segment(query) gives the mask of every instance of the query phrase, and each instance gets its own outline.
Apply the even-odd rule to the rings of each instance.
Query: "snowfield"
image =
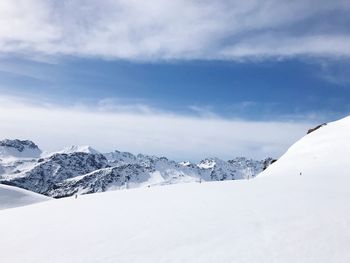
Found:
[[[182,262],[260,262],[293,262],[307,262],[314,263],[327,262],[350,263],[350,116],[339,121],[331,123],[307,135],[295,144],[277,161],[255,179],[231,181],[179,184],[160,187],[142,188],[101,193],[61,199],[13,209],[0,210],[0,226],[7,226],[1,229],[0,244],[1,262],[65,263],[72,262],[130,263],[135,262]]]

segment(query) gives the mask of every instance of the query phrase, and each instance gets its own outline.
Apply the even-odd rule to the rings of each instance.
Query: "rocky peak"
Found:
[[[114,152],[106,153],[104,155],[108,161],[109,162],[114,166],[118,166],[130,163],[135,163],[137,162],[136,158],[137,159],[134,155],[128,152],[123,152],[115,150]]]
[[[200,161],[198,165],[199,168],[205,169],[209,169],[214,168],[217,163],[217,162],[221,162],[216,158],[207,158],[205,159]]]

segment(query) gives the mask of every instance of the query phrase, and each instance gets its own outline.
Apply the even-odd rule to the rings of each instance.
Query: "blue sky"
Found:
[[[57,2],[45,0],[11,1],[0,3],[0,23],[0,44],[0,120],[4,124],[0,136],[36,139],[44,149],[52,150],[70,144],[90,144],[103,151],[117,149],[169,156],[176,159],[186,158],[194,160],[210,155],[226,158],[242,155],[259,158],[269,155],[277,157],[310,126],[340,118],[350,113],[350,37],[349,2],[341,0],[329,1],[279,1],[275,0],[257,1],[172,1],[154,0],[149,2],[112,0],[64,1]],[[103,120],[107,115],[114,126],[107,125]],[[89,120],[90,128],[81,122],[80,117]],[[236,132],[232,134],[222,132],[228,127]],[[246,131],[251,124],[251,135]],[[276,136],[276,129],[283,133]],[[147,127],[148,121],[153,127]],[[119,123],[123,123],[122,132]],[[98,132],[99,138],[93,137]]]
[[[50,64],[43,62],[36,62],[15,58],[10,58],[2,60],[3,69],[0,69],[1,83],[0,91],[9,95],[19,95],[28,97],[41,95],[49,102],[66,105],[85,103],[91,106],[105,100],[122,104],[140,104],[164,111],[192,115],[211,114],[229,118],[239,118],[259,120],[281,120],[307,118],[323,121],[327,121],[347,115],[350,109],[350,92],[349,61],[337,61],[302,59],[295,58],[278,61],[273,60],[246,62],[224,61],[182,61],[143,63],[123,61],[109,61],[98,59],[76,58],[61,58],[56,64]],[[10,69],[16,68],[15,73]]]

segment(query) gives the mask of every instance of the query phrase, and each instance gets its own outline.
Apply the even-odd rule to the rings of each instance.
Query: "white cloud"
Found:
[[[0,49],[3,53],[42,54],[55,55],[62,54],[84,56],[96,56],[113,59],[151,60],[166,59],[188,59],[197,58],[204,59],[219,58],[232,59],[262,56],[285,56],[307,54],[318,56],[330,56],[334,55],[349,56],[348,33],[334,35],[331,29],[316,28],[316,32],[308,32],[307,25],[303,21],[310,18],[334,11],[345,11],[350,9],[350,3],[345,0],[322,1],[316,0],[297,0],[293,1],[283,0],[233,0],[229,1],[187,0],[154,0],[150,1],[130,0],[64,0],[60,1],[40,0],[2,0],[0,4]],[[293,32],[291,26],[302,28],[307,33]]]
[[[226,159],[242,155],[257,158],[263,158],[267,156],[277,157],[281,154],[295,141],[304,134],[307,129],[314,124],[303,122],[262,122],[242,120],[231,120],[214,117],[206,118],[191,117],[173,114],[168,114],[152,111],[140,113],[125,107],[112,111],[83,107],[62,108],[52,105],[36,105],[26,101],[2,97],[0,101],[0,138],[12,138],[31,139],[38,143],[44,150],[55,150],[67,145],[80,144],[88,144],[102,151],[110,151],[115,149],[167,156],[178,160],[187,159],[197,160],[209,156],[216,156]]]
[[[350,57],[350,36],[340,35],[334,35],[330,36],[326,35],[320,35],[292,37],[278,34],[265,34],[263,35],[259,35],[246,39],[239,43],[230,47],[225,48],[222,52],[222,57],[240,58],[243,57],[268,57],[272,56],[277,57],[289,57],[301,55],[333,57]]]

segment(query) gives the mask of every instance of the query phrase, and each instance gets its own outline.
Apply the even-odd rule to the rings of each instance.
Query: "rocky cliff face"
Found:
[[[43,158],[38,159],[35,165],[27,170],[19,171],[16,175],[12,175],[10,179],[3,180],[3,183],[19,187],[39,193],[46,194],[51,190],[54,185],[68,179],[88,173],[108,166],[108,162],[104,156],[100,154],[94,154],[79,152],[68,154],[55,154],[45,159]]]
[[[142,166],[138,164],[126,164],[121,166],[105,168],[80,176],[69,179],[56,184],[45,194],[57,198],[69,196],[76,194],[86,194],[100,192],[104,192],[109,190],[133,187],[135,186],[139,186],[143,183],[148,181],[153,171],[150,168]]]

